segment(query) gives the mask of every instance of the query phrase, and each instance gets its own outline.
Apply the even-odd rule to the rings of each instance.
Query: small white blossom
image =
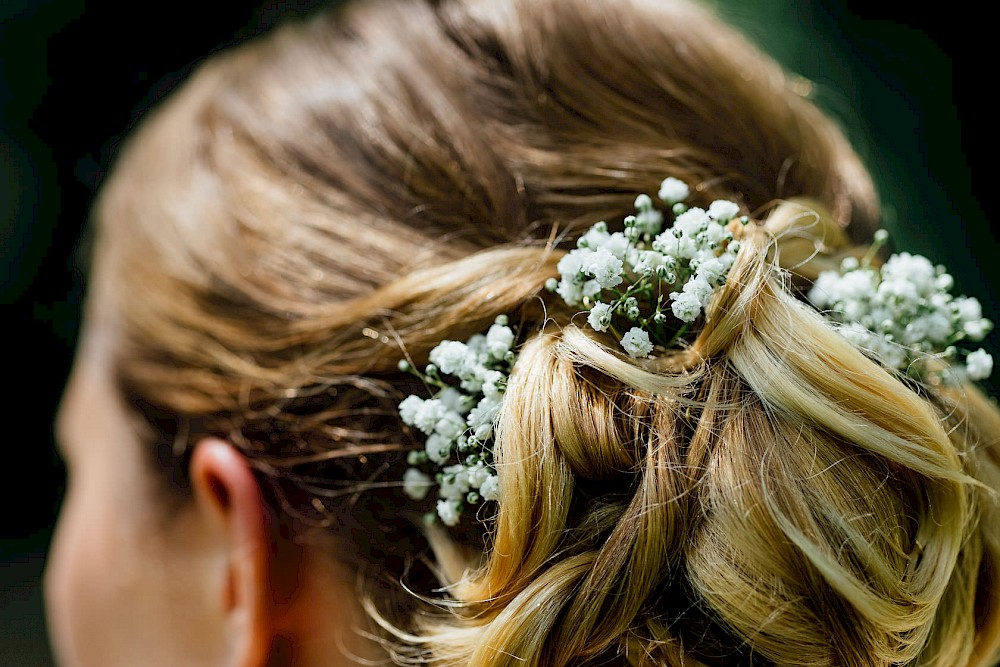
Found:
[[[682,292],[694,296],[702,307],[706,305],[713,292],[713,287],[704,279],[699,275],[685,283]]]
[[[458,524],[461,515],[462,503],[456,500],[450,500],[442,499],[437,502],[436,508],[437,513],[443,523],[448,526],[454,526]]]
[[[708,210],[708,215],[715,220],[722,222],[727,222],[739,214],[739,206],[735,203],[731,201],[721,200],[717,200],[712,202]]]
[[[563,280],[573,279],[582,274],[589,259],[593,251],[581,249],[571,251],[562,257],[557,265],[558,272],[563,276]]]
[[[697,296],[689,293],[682,293],[672,292],[670,295],[672,300],[671,309],[675,317],[684,322],[691,322],[698,318],[701,311],[702,305]]]
[[[969,379],[974,381],[986,379],[992,374],[993,362],[992,356],[981,348],[969,354],[966,360],[966,368]]]
[[[596,248],[602,246],[611,237],[607,230],[607,225],[603,222],[599,222],[591,227],[578,241],[579,248]],[[558,269],[560,273],[567,273],[561,269]]]
[[[493,370],[488,370],[483,377],[482,391],[485,397],[499,401],[500,396],[503,392],[507,376],[499,371]]]
[[[713,257],[699,264],[697,271],[698,277],[705,280],[710,284],[717,284],[725,278],[728,268],[722,259],[717,257]]]
[[[684,236],[691,238],[702,231],[707,228],[711,220],[707,212],[702,209],[697,207],[693,207],[684,212],[675,219],[673,230],[679,231]],[[669,229],[665,234],[673,232]]]
[[[466,428],[466,421],[463,416],[456,412],[446,408],[440,419],[436,423],[434,429],[435,433],[448,440],[454,440],[463,434]]]
[[[658,193],[658,197],[668,205],[672,205],[682,201],[689,196],[689,188],[687,184],[677,178],[669,177],[662,181]]]
[[[494,397],[486,396],[479,403],[470,413],[468,417],[468,423],[477,439],[484,439],[491,436],[492,432],[493,423],[499,413],[501,402],[500,397]]]
[[[992,329],[992,321],[984,319],[965,321],[962,326],[965,334],[973,341],[981,341]]]
[[[603,288],[610,288],[619,285],[622,281],[623,261],[603,247],[592,254],[585,269]]]
[[[583,296],[582,286],[564,279],[558,283],[556,291],[568,305],[576,306],[581,304]]]
[[[662,253],[655,251],[639,251],[638,260],[634,265],[635,272],[645,275],[649,275],[656,271],[660,266],[666,266],[666,258]]]
[[[443,341],[431,351],[429,357],[430,361],[438,367],[440,371],[446,374],[458,374],[466,365],[469,354],[469,350],[466,344],[456,341]]]
[[[415,468],[410,468],[404,473],[403,480],[403,490],[406,495],[412,499],[417,500],[421,500],[425,498],[430,488],[433,484],[433,480],[426,474]]]
[[[977,298],[970,297],[955,299],[953,303],[954,308],[958,316],[963,323],[973,321],[980,320],[982,317],[981,305]]]
[[[414,419],[414,425],[426,434],[430,434],[434,432],[438,422],[445,416],[448,411],[442,402],[435,399],[429,399],[423,401],[417,410]]]
[[[449,500],[462,500],[470,490],[469,475],[466,467],[461,464],[443,467],[443,475],[439,492],[440,497]]]
[[[942,273],[935,278],[934,284],[934,288],[938,290],[945,291],[951,290],[954,285],[954,279],[949,273]]]
[[[584,282],[580,289],[582,296],[593,299],[599,295],[603,289],[600,283],[592,279]]]
[[[486,480],[490,478],[491,474],[490,469],[480,462],[474,466],[467,468],[466,472],[468,483],[471,488],[479,489]]]
[[[621,345],[630,356],[634,358],[643,358],[649,355],[653,348],[648,333],[642,329],[637,327],[632,327],[622,338]]]
[[[436,398],[444,404],[447,409],[461,415],[466,415],[475,404],[471,397],[459,391],[452,387],[446,387],[437,394]],[[402,409],[402,402],[400,406]]]
[[[496,359],[502,359],[506,353],[510,351],[514,342],[514,335],[512,330],[508,326],[504,326],[497,324],[493,324],[486,335],[487,349],[490,355]]]
[[[491,475],[479,486],[480,493],[485,500],[499,500],[500,490],[499,479],[497,475]]]
[[[423,404],[424,400],[414,395],[409,395],[400,403],[399,408],[400,417],[404,423],[410,426],[415,426],[416,418],[420,409]]]
[[[612,316],[612,305],[598,302],[592,307],[588,318],[588,322],[593,329],[600,332],[606,331],[611,322]]]
[[[434,433],[428,436],[425,445],[425,451],[429,460],[435,463],[440,464],[444,463],[450,457],[452,446],[454,441],[446,438],[436,433]]]

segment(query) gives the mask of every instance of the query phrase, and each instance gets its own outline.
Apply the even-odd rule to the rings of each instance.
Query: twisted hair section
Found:
[[[919,387],[885,369],[845,342],[798,294],[818,272],[865,251],[879,213],[871,181],[835,124],[791,88],[779,67],[699,6],[684,2],[560,0],[443,0],[354,3],[209,61],[141,130],[123,152],[98,204],[102,280],[121,339],[116,366],[123,390],[148,427],[151,446],[180,489],[190,447],[199,435],[218,433],[241,447],[271,498],[310,539],[330,540],[330,552],[358,572],[378,630],[397,661],[447,665],[990,665],[1000,645],[998,411],[975,390]],[[667,174],[694,184],[694,204],[734,198],[752,218],[736,263],[696,332],[682,344],[641,361],[622,358],[613,339],[586,331],[579,316],[540,289],[574,236],[598,220],[618,221]],[[495,456],[503,499],[448,533],[420,528],[421,508],[400,493],[406,450],[420,445],[395,414],[399,398],[421,389],[395,367],[401,355],[420,365],[442,339],[464,340],[506,313],[519,333],[519,352],[497,427]]]
[[[976,521],[978,502],[996,503],[967,469],[970,443],[949,433],[940,409],[843,340],[818,313],[802,304],[787,290],[787,275],[774,262],[773,235],[764,228],[748,234],[726,286],[716,295],[705,326],[689,350],[658,350],[659,358],[637,363],[613,352],[614,341],[596,339],[571,323],[541,332],[523,344],[498,427],[496,458],[503,493],[484,563],[448,589],[461,605],[455,622],[430,622],[421,638],[441,664],[683,664],[680,655],[709,664],[749,652],[775,664],[967,664],[994,639],[980,637],[985,590],[975,589],[981,571],[995,571],[997,551],[984,548]]]

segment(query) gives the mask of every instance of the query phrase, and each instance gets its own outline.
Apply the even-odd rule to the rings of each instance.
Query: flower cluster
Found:
[[[499,482],[493,466],[492,446],[494,422],[500,410],[514,356],[513,347],[515,338],[506,316],[499,316],[486,334],[475,334],[467,342],[443,341],[430,352],[430,362],[422,373],[405,361],[400,362],[400,370],[414,373],[429,387],[434,387],[433,396],[427,400],[411,394],[399,404],[399,414],[404,423],[417,429],[427,436],[424,451],[410,451],[408,458],[409,468],[403,477],[404,493],[416,500],[422,500],[434,484],[438,486],[437,515],[445,525],[457,525],[465,505],[499,499]],[[443,376],[451,376],[452,382],[446,382]]]
[[[879,270],[871,266],[871,259],[888,238],[885,230],[878,230],[871,251],[862,259],[846,258],[838,271],[825,271],[818,276],[808,295],[809,300],[835,322],[839,323],[838,331],[856,346],[871,353],[887,366],[905,371],[916,379],[929,379],[927,363],[932,358],[952,362],[961,354],[965,356],[964,368],[953,368],[939,379],[954,381],[966,377],[971,380],[983,380],[991,374],[993,362],[991,355],[981,348],[970,353],[954,345],[961,341],[981,341],[992,328],[992,322],[984,318],[979,300],[969,297],[954,297],[949,293],[955,282],[942,266],[934,266],[926,257],[904,253],[894,254]]]
[[[662,182],[658,195],[674,217],[672,227],[664,229],[665,217],[647,194],[639,195],[635,201],[636,214],[625,217],[624,231],[611,233],[605,221],[597,223],[578,240],[577,247],[562,258],[557,267],[562,279],[551,278],[545,283],[548,289],[559,294],[567,304],[589,310],[587,322],[596,331],[614,333],[629,356],[639,358],[648,356],[656,343],[668,347],[698,318],[716,288],[723,284],[740,247],[728,223],[739,215],[739,205],[730,201],[714,201],[707,210],[682,204],[690,193],[688,186],[677,178],[667,178]],[[746,225],[749,219],[742,217],[739,222]],[[631,327],[623,334],[618,332],[626,326]]]

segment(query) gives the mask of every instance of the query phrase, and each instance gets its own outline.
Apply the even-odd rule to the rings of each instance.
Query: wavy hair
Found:
[[[115,371],[173,494],[185,495],[187,455],[199,435],[220,434],[244,451],[271,501],[307,536],[324,535],[331,555],[358,572],[375,629],[397,662],[438,665],[866,665],[985,666],[997,659],[1000,637],[997,409],[971,385],[955,389],[918,385],[884,368],[847,343],[800,295],[818,271],[864,251],[879,218],[872,182],[840,130],[791,84],[781,68],[703,8],[681,0],[398,0],[349,4],[210,59],[178,93],[147,119],[122,154],[95,210],[100,226],[98,275],[122,334]],[[574,236],[600,219],[619,219],[667,174],[695,184],[695,204],[734,198],[753,218],[726,286],[713,298],[703,325],[684,346],[641,361],[624,359],[604,337],[577,327],[578,315],[540,289]],[[443,339],[463,339],[507,313],[519,331],[519,353],[497,427],[496,458],[504,502],[447,533],[421,527],[422,507],[400,493],[406,450],[419,446],[394,413],[397,400],[416,388],[395,366],[402,355],[424,363],[429,349]]]

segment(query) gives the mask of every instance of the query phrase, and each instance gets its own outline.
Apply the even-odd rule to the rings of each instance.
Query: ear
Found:
[[[211,580],[210,600],[218,611],[226,631],[225,643],[226,665],[230,667],[260,667],[267,664],[275,635],[270,577],[271,561],[269,514],[259,486],[245,457],[228,442],[215,438],[206,438],[197,443],[192,453],[190,472],[197,510],[213,544],[213,552],[219,555]]]

